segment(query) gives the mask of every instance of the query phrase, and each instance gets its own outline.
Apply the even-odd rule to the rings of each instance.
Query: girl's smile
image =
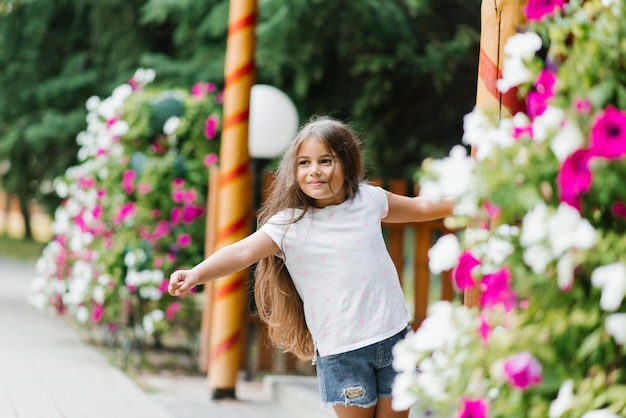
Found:
[[[322,208],[329,205],[335,205],[341,203],[345,200],[345,178],[342,165],[338,160],[335,154],[330,151],[322,141],[316,138],[311,138],[306,140],[301,144],[297,154],[297,166],[296,175],[299,186],[303,193],[315,200],[316,206]]]

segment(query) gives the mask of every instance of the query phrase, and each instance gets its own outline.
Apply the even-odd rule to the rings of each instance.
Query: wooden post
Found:
[[[209,183],[206,210],[205,243],[205,258],[214,252],[216,243],[217,215],[217,204],[219,196],[219,169],[217,165],[212,165],[209,169]],[[199,358],[198,366],[200,371],[205,373],[208,372],[209,364],[210,328],[212,313],[215,282],[207,282],[204,288],[204,302],[200,336]]]
[[[224,118],[220,154],[220,179],[217,220],[218,228],[216,249],[235,242],[249,235],[253,193],[248,142],[250,92],[255,80],[254,52],[255,48],[255,27],[257,15],[257,0],[230,0],[229,25],[225,63]],[[247,305],[247,286],[249,273],[246,269],[215,281],[210,334],[209,378],[213,399],[235,398],[235,389],[244,347],[245,323],[245,309]]]
[[[502,64],[504,60],[504,47],[509,37],[515,34],[526,21],[523,9],[528,0],[483,0],[481,6],[481,30],[479,62],[476,107],[486,112],[497,112],[498,118],[506,118],[510,117],[519,111],[525,111],[525,102],[518,97],[518,88],[512,88],[503,94],[496,88],[496,80],[502,77]],[[471,307],[479,305],[480,291],[477,287],[464,292],[464,304]],[[477,151],[472,147],[472,156]]]

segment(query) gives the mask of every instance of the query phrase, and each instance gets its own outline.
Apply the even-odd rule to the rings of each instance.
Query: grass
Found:
[[[44,243],[28,240],[15,238],[4,235],[0,235],[0,257],[9,258],[9,259],[29,261],[30,260],[37,260],[41,254],[45,245]]]

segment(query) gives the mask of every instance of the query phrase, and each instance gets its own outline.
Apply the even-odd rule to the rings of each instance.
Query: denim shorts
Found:
[[[406,336],[410,328],[406,329],[393,336],[381,341],[359,349],[343,353],[316,358],[316,364],[319,388],[322,406],[334,405],[357,406],[365,408],[375,405],[378,398],[390,398],[392,393],[392,386],[397,373],[392,366],[392,347],[400,340]]]

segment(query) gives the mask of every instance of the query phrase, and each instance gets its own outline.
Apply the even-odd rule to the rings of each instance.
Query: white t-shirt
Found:
[[[299,214],[302,210],[284,210],[273,216],[260,228],[281,248],[285,263],[303,303],[307,325],[320,355],[325,356],[354,350],[383,340],[405,329],[410,319],[395,266],[387,250],[381,230],[381,221],[388,213],[387,192],[378,187],[362,184],[354,199],[320,209],[310,209],[303,218],[295,223],[288,222]]]

